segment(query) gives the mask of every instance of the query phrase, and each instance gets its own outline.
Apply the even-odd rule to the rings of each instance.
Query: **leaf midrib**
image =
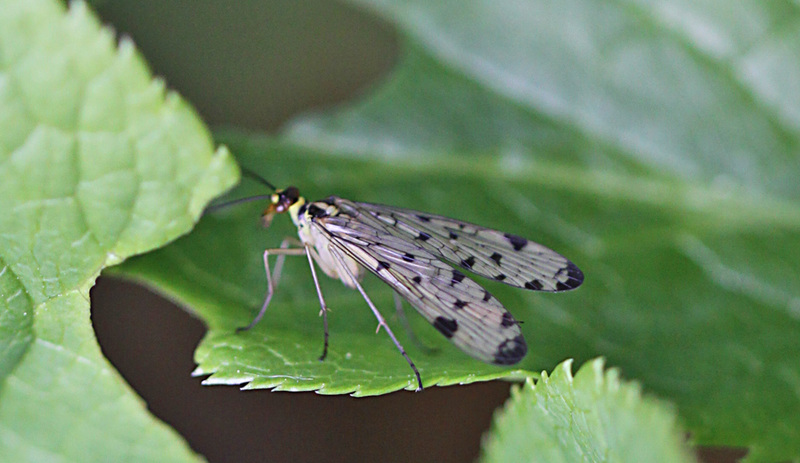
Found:
[[[475,155],[466,157],[440,153],[425,159],[404,160],[400,159],[382,160],[376,157],[368,162],[342,153],[309,148],[300,148],[300,141],[282,147],[297,151],[298,156],[308,157],[310,162],[329,161],[345,158],[347,163],[390,164],[393,178],[401,177],[416,181],[435,172],[438,177],[447,176],[480,182],[491,176],[499,183],[514,182],[582,195],[591,201],[602,201],[624,202],[670,212],[684,222],[692,224],[694,230],[733,232],[784,229],[791,230],[800,229],[800,208],[794,201],[767,195],[761,191],[755,191],[733,183],[715,185],[709,182],[705,184],[699,179],[693,182],[673,177],[650,178],[611,171],[592,171],[582,167],[537,160],[515,155]],[[351,177],[362,189],[366,183],[378,185],[385,181],[387,169],[359,169],[358,177]]]

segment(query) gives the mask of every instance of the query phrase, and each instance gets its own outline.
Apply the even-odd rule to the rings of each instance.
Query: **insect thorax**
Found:
[[[302,243],[313,248],[312,255],[314,259],[326,275],[334,279],[340,279],[347,287],[356,288],[355,283],[348,274],[352,274],[356,279],[360,279],[365,269],[341,250],[333,249],[333,245],[327,235],[318,227],[313,226],[314,221],[325,220],[326,217],[335,217],[340,213],[339,208],[329,202],[321,201],[315,201],[310,203],[304,203],[290,210],[293,221],[297,227],[299,237]],[[349,272],[345,270],[345,265]]]

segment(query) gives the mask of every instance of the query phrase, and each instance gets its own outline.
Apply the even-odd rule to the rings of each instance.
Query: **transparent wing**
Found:
[[[331,244],[369,270],[389,285],[413,306],[436,328],[467,354],[484,362],[502,365],[510,365],[519,362],[526,354],[527,348],[517,321],[497,300],[482,287],[459,271],[440,261],[436,256],[404,237],[399,237],[389,232],[389,227],[374,219],[363,221],[358,217],[351,217],[346,214],[321,218],[312,222],[312,226],[317,227],[328,236]]]
[[[445,217],[391,206],[354,202],[336,198],[339,208],[352,216],[369,217],[384,224],[387,233],[414,242],[436,257],[480,275],[509,285],[532,290],[551,291],[562,291],[574,289],[582,284],[584,277],[580,269],[568,259],[546,247],[518,236]]]

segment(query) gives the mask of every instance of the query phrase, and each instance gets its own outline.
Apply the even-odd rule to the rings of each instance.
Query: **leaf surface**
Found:
[[[83,2],[74,2],[67,12],[59,1],[0,1],[0,146],[0,376],[0,454],[9,461],[193,461],[199,460],[176,433],[150,415],[140,400],[104,358],[91,329],[88,292],[102,268],[161,245],[189,231],[207,202],[236,181],[236,166],[225,149],[214,152],[212,140],[191,108],[175,94],[165,93],[163,82],[154,80],[128,40],[117,46],[113,34],[101,27]]]
[[[573,378],[570,360],[560,363],[550,376],[544,371],[534,387],[532,379],[514,389],[503,410],[496,414],[492,431],[484,437],[482,461],[489,462],[529,461],[550,462],[601,461],[630,462],[683,462],[696,461],[686,447],[681,433],[677,426],[674,410],[650,397],[642,397],[640,385],[623,381],[615,369],[604,371],[603,359],[595,359],[584,364]]]

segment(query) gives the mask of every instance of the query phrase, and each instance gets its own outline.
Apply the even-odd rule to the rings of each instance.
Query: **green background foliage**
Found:
[[[534,239],[570,257],[588,276],[580,290],[565,294],[535,294],[492,283],[485,284],[523,324],[530,352],[518,369],[508,371],[469,359],[412,312],[414,332],[439,351],[429,355],[411,344],[394,319],[389,320],[421,370],[426,385],[463,383],[551,370],[566,357],[580,365],[598,355],[649,392],[672,404],[696,443],[749,447],[752,462],[800,457],[798,302],[798,211],[797,112],[800,90],[789,76],[798,75],[796,7],[789,3],[658,3],[526,2],[498,5],[456,2],[362,2],[357,3],[397,29],[402,41],[402,58],[386,81],[347,106],[297,119],[277,138],[231,130],[217,132],[217,141],[228,145],[240,163],[283,185],[295,183],[310,200],[334,194],[350,199],[391,204],[453,216]],[[188,231],[205,203],[229,186],[236,174],[224,150],[215,155],[205,130],[185,104],[152,81],[127,41],[115,53],[111,33],[101,32],[82,6],[66,16],[49,2],[6,2],[0,36],[0,176],[0,238],[0,287],[5,305],[0,316],[0,443],[17,456],[78,456],[106,441],[96,452],[136,459],[160,452],[178,458],[192,458],[174,434],[155,424],[101,356],[88,326],[88,290],[101,268],[163,244]],[[283,217],[266,231],[259,227],[260,204],[251,204],[204,217],[192,233],[153,253],[128,260],[113,272],[143,281],[185,305],[210,328],[196,353],[197,374],[209,374],[206,383],[372,395],[414,386],[410,370],[383,333],[374,335],[375,321],[358,294],[327,278],[321,282],[331,309],[331,352],[326,362],[317,362],[322,340],[318,306],[305,260],[288,261],[279,291],[260,326],[242,335],[232,331],[252,318],[265,290],[261,253],[295,232]],[[390,289],[369,278],[365,288],[388,316],[392,309]],[[264,193],[257,184],[242,183],[230,197]],[[637,408],[632,415],[645,424],[649,415]],[[667,424],[663,436],[676,432]]]
[[[163,83],[153,80],[129,41],[117,47],[113,35],[102,29],[84,4],[76,4],[67,15],[60,4],[47,1],[0,2],[0,163],[0,283],[2,298],[0,421],[0,454],[5,461],[186,461],[195,458],[178,434],[154,419],[102,355],[93,334],[89,317],[89,290],[102,268],[163,244],[190,230],[206,203],[236,181],[236,168],[226,150],[214,151],[210,136],[192,110],[177,95],[165,93]]]

